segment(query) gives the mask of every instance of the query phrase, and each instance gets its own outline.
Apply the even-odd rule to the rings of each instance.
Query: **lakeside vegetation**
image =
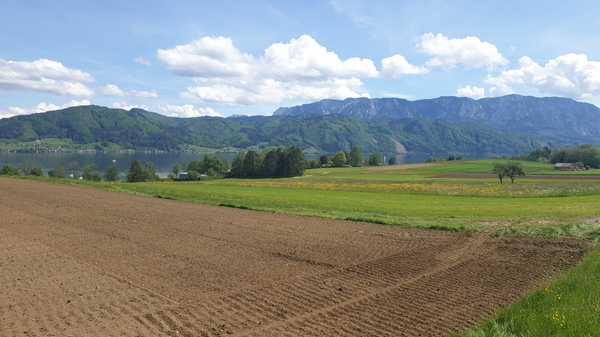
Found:
[[[593,221],[600,218],[600,180],[534,180],[527,177],[549,173],[584,178],[600,171],[561,172],[553,169],[553,164],[540,162],[520,161],[527,175],[516,180],[514,184],[500,184],[495,177],[477,179],[457,178],[431,178],[436,176],[459,173],[492,173],[496,158],[472,161],[434,163],[439,165],[399,170],[399,166],[390,166],[388,170],[369,170],[363,167],[329,167],[306,170],[302,177],[284,178],[252,178],[181,182],[170,181],[130,183],[100,182],[40,177],[30,178],[177,200],[257,210],[348,220],[436,229],[481,231],[500,237],[528,234],[551,236],[565,235],[597,240],[600,236],[600,224]],[[510,308],[502,309],[496,318],[482,324],[461,336],[591,336],[600,332],[600,322],[596,321],[600,313],[600,251],[597,246],[579,266],[560,276],[552,283],[525,297]]]

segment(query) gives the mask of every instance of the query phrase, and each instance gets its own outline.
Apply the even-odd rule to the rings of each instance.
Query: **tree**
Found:
[[[198,172],[203,172],[204,166],[204,162],[202,161],[192,161],[190,162],[189,162],[186,168],[186,171],[188,171],[192,170]]]
[[[383,162],[383,160],[381,154],[378,152],[376,152],[371,155],[368,161],[368,164],[371,166],[376,166]]]
[[[160,179],[158,175],[156,173],[155,164],[154,166],[153,162],[147,162],[145,166],[143,172],[143,181],[149,181],[149,182],[158,180]]]
[[[82,167],[82,177],[84,180],[97,181],[101,181],[102,178],[100,174],[96,172],[94,172],[97,168],[97,164],[90,164]]]
[[[199,180],[199,175],[197,171],[192,170],[188,170],[187,173],[187,180]]]
[[[180,172],[180,167],[179,163],[175,163],[173,166],[172,173],[176,176],[178,176]]]
[[[19,172],[26,176],[28,175],[32,175],[32,170],[35,168],[40,168],[41,171],[41,169],[40,165],[32,161],[25,161],[17,164],[17,168]]]
[[[502,182],[503,184],[503,178],[507,175],[507,171],[508,169],[506,163],[496,162],[494,162],[493,165],[492,173],[497,174],[501,184]]]
[[[455,159],[454,155],[449,155],[447,159],[447,161],[451,161],[455,160]]]
[[[504,177],[509,177],[513,184],[517,176],[526,176],[523,165],[519,162],[494,162],[492,172],[497,175],[502,184]]]
[[[114,182],[119,180],[119,171],[117,167],[113,165],[113,166],[108,167],[104,174],[104,179],[107,181],[112,181]]]
[[[511,183],[514,183],[515,178],[518,176],[522,176],[522,177],[526,176],[522,163],[518,162],[508,162],[506,163],[507,169],[506,176],[507,176],[511,179]]]
[[[0,170],[0,175],[18,176],[20,174],[18,169],[10,165],[4,165],[1,171]]]
[[[126,172],[126,181],[129,182],[140,182],[144,181],[144,176],[141,162],[138,160],[133,160],[130,167],[130,170]]]
[[[348,164],[349,152],[344,150],[344,152],[343,150],[346,159],[346,163],[343,164]]]
[[[66,172],[64,167],[59,165],[59,166],[56,167],[55,173],[55,177],[58,178],[65,178],[66,176]]]
[[[344,152],[342,151],[341,151],[337,153],[329,160],[331,161],[333,166],[338,167],[345,165],[346,161],[346,157]]]
[[[328,162],[328,157],[325,155],[321,155],[319,161],[321,166],[326,165]]]
[[[260,155],[264,157],[260,165],[260,167],[257,171],[259,176],[268,177],[276,176],[279,164],[279,155],[275,149],[269,149],[271,150],[266,150]]]
[[[226,171],[227,171],[231,169],[229,162],[227,158],[221,158],[221,159],[223,166],[223,170]]]
[[[348,162],[351,166],[356,167],[357,167],[361,166],[363,162],[362,153],[361,149],[357,146],[354,146],[351,150],[349,154]]]
[[[321,167],[320,162],[315,159],[312,159],[307,161],[307,168],[308,168],[312,169]]]
[[[284,150],[284,159],[283,176],[289,177],[294,176],[301,176],[304,172],[306,167],[305,162],[304,154],[299,148],[294,146],[290,146]]]
[[[245,177],[249,177],[254,176],[255,163],[257,155],[255,151],[251,150],[246,153],[243,163],[242,176]]]
[[[217,156],[212,156],[205,155],[203,162],[203,171],[201,172],[207,172],[211,169],[212,169],[217,172],[225,171],[224,170],[224,166],[222,160]]]
[[[244,153],[240,152],[232,162],[231,175],[236,177],[240,177],[242,175],[243,171],[243,164],[245,157]]]
[[[397,161],[396,157],[391,157],[388,162],[389,165],[397,165]]]
[[[67,167],[67,171],[70,175],[70,179],[71,178],[77,179],[79,174],[79,163],[77,162],[70,162]]]

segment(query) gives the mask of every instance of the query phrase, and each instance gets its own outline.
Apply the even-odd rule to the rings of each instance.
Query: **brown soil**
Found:
[[[600,180],[600,175],[536,175],[528,175],[525,177],[520,177],[516,179],[528,179],[551,180]],[[447,178],[470,179],[488,179],[493,178],[498,179],[498,175],[493,174],[467,173],[452,173],[454,174],[449,174],[430,177],[431,178]],[[506,180],[510,181],[511,178],[505,177]]]
[[[0,336],[423,336],[442,336],[471,326],[550,280],[552,276],[577,264],[589,247],[588,242],[572,239],[548,239],[537,237],[515,237],[495,238],[482,234],[424,230],[241,210],[18,179],[0,178]]]

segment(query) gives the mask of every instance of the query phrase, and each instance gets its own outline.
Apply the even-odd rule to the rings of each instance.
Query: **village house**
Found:
[[[563,171],[575,171],[577,166],[573,163],[556,163],[554,168]]]

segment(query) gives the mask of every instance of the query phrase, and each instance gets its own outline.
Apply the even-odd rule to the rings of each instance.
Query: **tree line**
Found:
[[[349,151],[340,151],[330,157],[323,155],[318,159],[307,160],[301,149],[295,146],[284,148],[270,148],[259,151],[250,150],[239,152],[231,166],[227,159],[216,156],[205,155],[203,160],[186,162],[182,164],[174,163],[169,178],[176,180],[181,172],[187,172],[187,180],[198,180],[200,175],[214,176],[247,177],[288,177],[303,175],[306,169],[325,167],[335,167],[350,166],[357,167],[365,165],[377,166],[383,164],[383,158],[380,152],[373,153],[365,162],[360,147],[355,146]],[[116,166],[109,166],[103,174],[97,172],[98,164],[91,164],[80,167],[79,162],[70,162],[67,167],[59,166],[48,172],[48,177],[59,178],[69,178],[96,181],[117,181],[121,180],[121,174]],[[143,165],[139,160],[133,160],[129,170],[124,172],[124,181],[131,182],[145,182],[154,181],[159,179],[154,165],[151,161]],[[34,162],[28,161],[19,163],[16,168],[6,164],[0,171],[1,175],[26,175],[43,176],[42,166]],[[387,163],[393,165],[397,164],[396,157],[391,157]]]
[[[306,168],[315,165],[306,161],[304,154],[301,149],[295,146],[291,146],[284,149],[278,148],[265,149],[259,153],[252,150],[245,152],[240,152],[233,161],[230,174],[234,177],[286,177],[299,176],[303,174]]]
[[[529,153],[511,157],[510,159],[551,163],[555,164],[558,163],[581,163],[583,167],[600,168],[600,150],[589,143],[585,143],[576,148],[566,149],[554,149],[552,150],[547,147],[535,149]]]

